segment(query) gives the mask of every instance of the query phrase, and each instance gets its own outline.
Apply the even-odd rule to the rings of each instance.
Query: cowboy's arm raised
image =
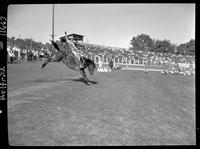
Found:
[[[74,49],[77,53],[79,51],[72,41],[69,40],[67,36],[67,32],[65,32],[65,37],[66,41],[72,49]]]
[[[65,32],[65,39],[68,44],[68,42],[69,40],[67,36],[67,32]]]

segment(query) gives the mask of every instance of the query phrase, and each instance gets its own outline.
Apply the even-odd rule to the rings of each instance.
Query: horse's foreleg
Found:
[[[56,58],[58,57],[53,56],[52,57],[48,57],[47,60],[46,59],[42,65],[42,69],[43,68],[50,62],[57,62],[62,61]]]
[[[41,68],[43,68],[52,60],[48,58],[48,59],[43,62],[45,63],[43,63]]]

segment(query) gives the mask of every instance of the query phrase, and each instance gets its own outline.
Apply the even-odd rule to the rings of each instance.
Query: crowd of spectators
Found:
[[[115,69],[120,68],[120,63],[115,61],[115,57],[122,57],[122,58],[121,62],[126,64],[128,62],[124,59],[129,59],[128,61],[132,60],[132,59],[144,61],[143,65],[148,66],[160,66],[162,69],[161,73],[166,74],[172,74],[187,75],[191,75],[195,73],[195,56],[187,55],[181,55],[169,53],[158,53],[152,52],[132,51],[124,49],[118,49],[114,50],[110,47],[101,46],[88,44],[78,44],[77,46],[82,50],[85,52],[85,56],[88,57],[92,55],[97,55],[99,58],[99,55],[108,56],[112,55],[111,56],[114,61],[114,67]],[[145,67],[145,71],[149,68],[147,66],[147,69]]]
[[[7,48],[7,62],[10,63],[18,63],[22,61],[33,61],[44,60],[46,56],[50,55],[51,54],[49,50],[47,49],[41,49],[40,51],[32,49],[21,49],[17,47],[12,47],[12,49],[9,45]]]

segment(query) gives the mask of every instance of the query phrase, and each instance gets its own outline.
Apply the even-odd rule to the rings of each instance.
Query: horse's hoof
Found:
[[[89,85],[91,84],[87,82],[87,83],[84,84]]]
[[[91,84],[87,81],[85,81],[86,86],[87,85],[89,85]]]

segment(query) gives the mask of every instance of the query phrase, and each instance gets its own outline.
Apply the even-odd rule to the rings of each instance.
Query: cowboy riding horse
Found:
[[[96,67],[95,63],[92,60],[85,57],[81,55],[81,52],[83,51],[78,50],[75,45],[74,46],[73,40],[69,40],[65,31],[65,35],[66,43],[63,44],[65,45],[60,46],[56,43],[52,41],[51,40],[52,45],[58,50],[51,56],[45,58],[47,58],[42,65],[42,69],[43,68],[50,62],[61,62],[61,61],[69,68],[76,71],[79,71],[80,73],[83,77],[83,81],[88,85],[89,85],[88,83],[89,81],[85,72],[85,68],[88,68],[89,74],[92,75],[93,75]]]

